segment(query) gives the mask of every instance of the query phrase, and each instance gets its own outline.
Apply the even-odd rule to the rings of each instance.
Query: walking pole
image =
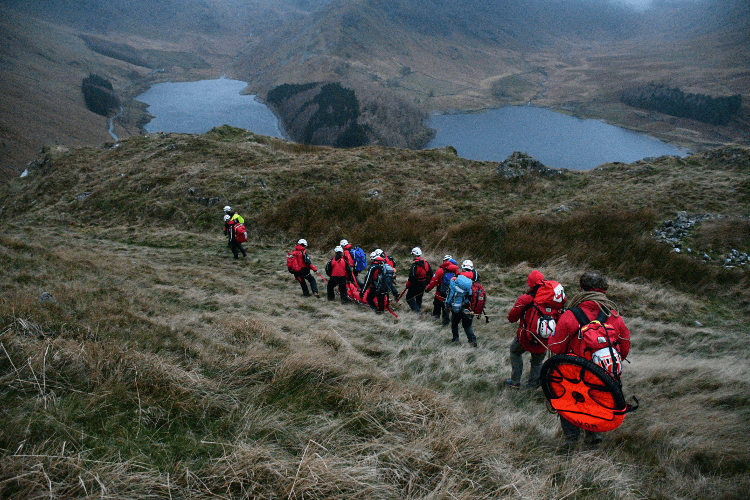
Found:
[[[407,289],[405,287],[404,289],[400,295],[398,297],[394,305],[394,307],[398,304],[402,297],[405,293]]]
[[[328,283],[328,279],[327,281],[318,271],[316,271],[316,275],[317,273],[319,277],[326,283]]]

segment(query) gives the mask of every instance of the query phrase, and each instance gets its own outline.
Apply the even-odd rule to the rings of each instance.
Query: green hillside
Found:
[[[732,250],[750,252],[750,150],[724,147],[685,158],[666,157],[629,164],[610,164],[588,172],[531,173],[458,158],[450,148],[420,152],[374,147],[341,150],[301,146],[223,126],[204,135],[151,134],[96,148],[47,147],[27,176],[0,187],[0,408],[0,495],[4,498],[516,498],[743,498],[750,483],[748,436],[750,273],[747,264],[723,265]],[[556,417],[547,411],[542,393],[502,388],[510,370],[507,350],[516,328],[505,317],[534,267],[564,284],[570,297],[582,272],[595,266],[609,275],[610,291],[632,333],[633,345],[623,376],[625,394],[637,396],[642,405],[598,446],[564,444]],[[395,308],[398,319],[359,307],[305,296],[285,268],[284,258],[299,236],[308,239],[313,263],[321,270],[341,237],[368,250],[379,246],[397,257],[399,291],[404,287],[410,247],[420,245],[433,265],[446,253],[474,260],[487,290],[489,323],[474,321],[480,347],[450,345],[450,334],[426,314],[411,314],[402,303]],[[221,208],[228,203],[244,216],[251,233],[247,259],[233,259],[222,233]],[[654,231],[681,211],[706,217],[684,236],[680,253],[654,238]]]

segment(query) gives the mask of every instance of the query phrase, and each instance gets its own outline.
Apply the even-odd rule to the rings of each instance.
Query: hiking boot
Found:
[[[460,339],[458,338],[452,338],[451,343],[456,344],[460,344]]]
[[[535,381],[529,381],[526,386],[526,388],[530,390],[534,390],[540,388],[541,386],[540,382],[537,380]]]
[[[520,383],[513,382],[512,379],[507,379],[505,382],[506,386],[513,389],[519,389],[520,387]]]
[[[469,342],[469,345],[474,348],[477,348],[478,346],[477,342],[475,341],[471,341],[473,342]]]
[[[315,293],[314,294],[316,298],[320,298],[319,292],[318,294],[317,292]]]
[[[603,438],[602,437],[601,433],[592,432],[588,432],[586,438],[586,442],[593,445],[597,445],[601,443]]]

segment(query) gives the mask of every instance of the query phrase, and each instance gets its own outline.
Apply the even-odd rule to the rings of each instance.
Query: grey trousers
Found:
[[[514,338],[509,348],[511,367],[511,375],[510,380],[515,384],[520,384],[521,377],[523,372],[523,360],[522,355],[525,351],[516,338]],[[531,354],[530,369],[528,382],[528,386],[535,387],[539,386],[539,377],[542,365],[544,361],[546,353]]]

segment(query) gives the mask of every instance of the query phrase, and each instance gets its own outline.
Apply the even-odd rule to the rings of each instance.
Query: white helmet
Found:
[[[224,216],[224,220],[225,222],[229,220],[230,220],[231,217],[227,214],[225,215]]]
[[[306,239],[300,239],[299,241],[298,239],[298,244],[307,247],[308,245]]]
[[[336,246],[334,250],[334,252],[339,253],[343,253],[344,250],[343,250],[342,246]]]
[[[340,242],[340,246],[343,247],[347,246],[349,244],[348,240],[344,239],[343,238]]]
[[[228,206],[228,205],[223,208],[224,213],[225,212],[230,212],[232,210],[230,206]]]
[[[470,260],[464,260],[462,264],[462,270],[473,270],[474,268],[473,262]]]
[[[448,254],[444,256],[443,261],[448,261],[454,258],[450,255]]]
[[[372,251],[370,255],[370,259],[373,260],[377,258],[378,256],[377,251]]]
[[[411,250],[411,254],[415,256],[421,256],[422,254],[422,252],[420,248],[419,247],[415,247]]]
[[[383,250],[378,248],[379,249],[376,249],[374,253],[376,253],[377,256],[382,256],[384,255],[384,251]]]

